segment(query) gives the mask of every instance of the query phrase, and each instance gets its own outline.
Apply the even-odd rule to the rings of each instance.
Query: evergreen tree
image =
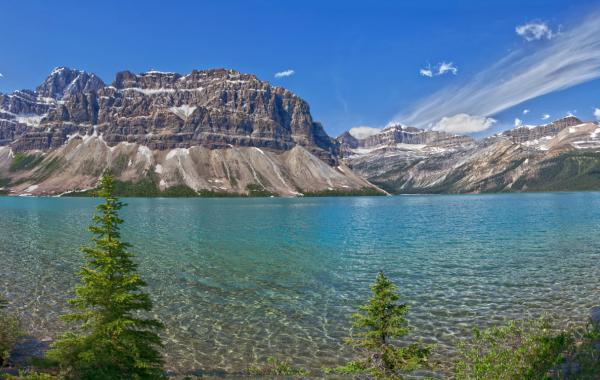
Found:
[[[358,313],[352,315],[352,323],[354,330],[352,336],[347,339],[347,343],[354,346],[364,357],[341,368],[341,372],[359,372],[366,371],[376,378],[401,379],[401,374],[413,371],[427,363],[427,358],[431,349],[430,347],[422,347],[416,343],[403,347],[397,346],[394,341],[410,332],[405,317],[409,306],[399,303],[399,296],[396,291],[396,287],[381,271],[377,277],[376,282],[370,287],[373,294],[369,302],[360,308]]]
[[[63,335],[53,346],[47,357],[57,361],[66,374],[67,378],[78,379],[163,379],[163,360],[159,350],[163,346],[157,333],[163,326],[159,321],[147,318],[141,315],[151,310],[152,303],[148,294],[141,289],[146,285],[137,272],[137,266],[132,260],[134,255],[127,250],[132,246],[120,240],[120,225],[124,221],[118,217],[118,211],[125,205],[113,195],[113,177],[105,174],[102,178],[98,196],[105,198],[105,202],[97,206],[97,211],[93,218],[94,224],[88,228],[94,236],[92,240],[93,244],[82,248],[82,252],[86,254],[87,261],[79,273],[81,284],[76,287],[76,297],[68,301],[75,312],[63,316],[64,321],[78,323],[79,327],[76,331]]]

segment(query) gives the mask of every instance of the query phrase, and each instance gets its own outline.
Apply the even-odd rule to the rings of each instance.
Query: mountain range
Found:
[[[186,75],[154,71],[137,74],[126,71],[118,73],[109,86],[93,73],[58,67],[34,90],[23,90],[0,95],[0,192],[12,195],[54,195],[92,190],[107,169],[117,176],[120,190],[127,195],[220,195],[273,195],[280,196],[409,193],[465,193],[561,190],[600,190],[600,129],[597,124],[580,120],[572,115],[541,126],[522,126],[482,139],[394,124],[367,136],[349,131],[335,139],[328,136],[321,124],[313,120],[308,103],[286,89],[272,86],[252,75],[224,69],[196,70]]]
[[[347,132],[337,138],[341,145],[340,151],[349,167],[364,178],[392,193],[473,193],[496,192],[600,190],[600,127],[595,123],[583,122],[572,115],[550,123],[538,126],[522,126],[479,140],[470,137],[408,127],[400,124],[391,125],[374,135],[358,139]]]

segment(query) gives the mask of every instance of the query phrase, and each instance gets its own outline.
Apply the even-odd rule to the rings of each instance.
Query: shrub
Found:
[[[262,365],[258,364],[255,364],[249,367],[248,371],[250,375],[261,376],[306,376],[310,373],[306,369],[293,367],[288,360],[279,360],[274,357],[269,357],[266,364]]]
[[[87,256],[87,263],[79,273],[82,284],[76,288],[76,297],[69,301],[75,311],[63,317],[65,321],[81,323],[75,332],[66,333],[53,346],[47,356],[52,360],[56,360],[69,377],[80,379],[152,379],[163,378],[163,360],[158,350],[163,346],[157,332],[163,327],[160,322],[140,316],[140,312],[149,312],[153,306],[149,296],[141,290],[146,285],[137,272],[137,266],[132,260],[134,255],[127,250],[131,245],[120,241],[119,225],[124,221],[118,217],[118,212],[124,205],[113,194],[113,176],[106,175],[102,178],[99,196],[104,197],[105,202],[97,206],[97,212],[93,218],[94,223],[89,229],[95,236],[92,245],[81,249]]]
[[[18,342],[22,335],[21,329],[17,318],[9,314],[4,310],[8,304],[4,299],[0,298],[0,367],[7,365],[10,351],[14,345]]]
[[[572,341],[571,336],[564,332],[555,332],[545,318],[531,321],[519,322],[511,322],[504,326],[490,328],[482,331],[475,329],[471,340],[461,342],[459,346],[461,358],[457,362],[455,367],[456,379],[461,380],[489,379],[506,380],[518,379],[523,380],[546,379],[548,372],[564,360],[564,352],[569,346]]]

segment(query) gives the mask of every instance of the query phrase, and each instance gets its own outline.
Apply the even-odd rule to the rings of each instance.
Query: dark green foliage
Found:
[[[456,380],[485,380],[489,379],[506,380],[537,380],[549,379],[548,373],[565,359],[563,354],[573,341],[570,335],[564,332],[553,331],[547,320],[541,319],[527,322],[513,322],[501,327],[495,327],[481,331],[475,330],[472,340],[460,343],[461,358],[457,363],[455,369]]]
[[[600,190],[600,153],[594,152],[568,152],[544,161],[540,164],[541,168],[539,172],[535,178],[529,178],[521,177],[516,180],[512,187],[517,190],[530,191],[583,191]]]
[[[358,313],[352,316],[354,332],[351,337],[347,339],[347,343],[353,346],[361,354],[362,358],[336,370],[340,373],[367,372],[376,378],[393,379],[402,379],[402,373],[411,372],[427,364],[427,360],[431,347],[422,347],[417,343],[402,347],[396,345],[394,341],[410,332],[405,317],[409,306],[399,303],[399,297],[396,291],[396,286],[380,272],[371,288],[373,294],[368,303],[360,308]]]
[[[267,197],[274,196],[274,194],[267,190],[267,189],[260,185],[254,184],[248,184],[246,188],[248,192],[248,196],[253,197]]]
[[[290,364],[289,360],[279,360],[274,357],[269,357],[266,364],[261,365],[259,364],[255,364],[249,367],[248,374],[256,376],[305,376],[309,375],[309,371],[303,368],[298,368],[294,367]]]
[[[43,181],[47,179],[58,169],[65,163],[65,159],[61,157],[54,157],[48,160],[44,160],[35,172],[32,177],[33,181],[38,183]]]
[[[43,159],[43,155],[39,154],[34,154],[16,153],[13,158],[9,170],[13,172],[25,170],[29,170],[33,168],[39,164]]]
[[[92,239],[93,245],[81,248],[87,258],[86,264],[79,273],[81,285],[77,286],[75,298],[69,301],[74,312],[63,317],[65,321],[78,324],[75,332],[66,333],[54,345],[48,354],[49,358],[58,362],[68,378],[79,379],[159,379],[164,377],[162,368],[163,360],[159,351],[162,346],[161,341],[156,332],[163,328],[162,323],[142,316],[151,310],[152,304],[149,295],[143,292],[142,288],[146,285],[137,272],[137,266],[133,260],[134,255],[128,251],[130,245],[120,241],[120,225],[124,221],[118,217],[118,212],[124,205],[113,195],[114,187],[112,176],[107,175],[102,178],[98,195],[106,199],[103,204],[98,205],[90,231],[95,235]]]
[[[121,197],[195,197],[199,195],[192,189],[183,185],[174,186],[166,189],[165,191],[161,191],[152,179],[145,179],[138,182],[134,182],[114,181],[114,195]],[[99,189],[93,189],[80,192],[75,192],[67,194],[64,196],[79,197],[93,197],[98,193]]]
[[[110,170],[115,175],[120,175],[124,170],[127,166],[129,162],[129,158],[128,156],[124,154],[120,154],[112,163]]]
[[[22,335],[21,329],[17,318],[9,314],[5,311],[7,304],[6,300],[0,297],[0,368],[6,365],[11,348],[18,342]]]
[[[305,192],[304,195],[306,197],[324,197],[347,196],[382,196],[386,194],[374,188],[366,187],[361,189],[351,190],[325,190],[318,192]]]
[[[18,376],[7,375],[5,378],[7,380],[63,380],[63,376],[58,376],[46,373],[32,372],[27,372],[21,371]]]

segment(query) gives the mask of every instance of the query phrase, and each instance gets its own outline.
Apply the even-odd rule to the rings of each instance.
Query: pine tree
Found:
[[[412,371],[426,364],[431,347],[422,347],[416,343],[403,347],[397,346],[394,341],[410,332],[405,317],[409,306],[399,303],[399,296],[396,291],[396,287],[381,271],[377,277],[376,282],[370,287],[373,294],[369,302],[360,308],[358,313],[352,314],[352,323],[354,331],[351,337],[346,342],[356,348],[364,357],[360,360],[352,362],[341,369],[346,372],[358,372],[367,371],[376,378],[401,379],[401,374]]]
[[[76,332],[66,333],[53,346],[48,357],[58,362],[68,378],[77,379],[163,379],[163,360],[159,350],[163,346],[157,332],[164,328],[159,321],[147,318],[142,315],[152,309],[152,303],[148,294],[141,289],[146,285],[137,272],[137,266],[133,260],[134,255],[127,250],[132,246],[120,241],[120,226],[124,221],[119,218],[118,211],[126,205],[113,195],[113,177],[105,174],[102,178],[98,196],[105,198],[105,202],[97,206],[90,232],[95,235],[92,239],[93,245],[81,248],[88,260],[79,273],[81,284],[76,287],[76,297],[68,301],[73,309],[73,313],[62,316],[65,321],[79,324]]]

